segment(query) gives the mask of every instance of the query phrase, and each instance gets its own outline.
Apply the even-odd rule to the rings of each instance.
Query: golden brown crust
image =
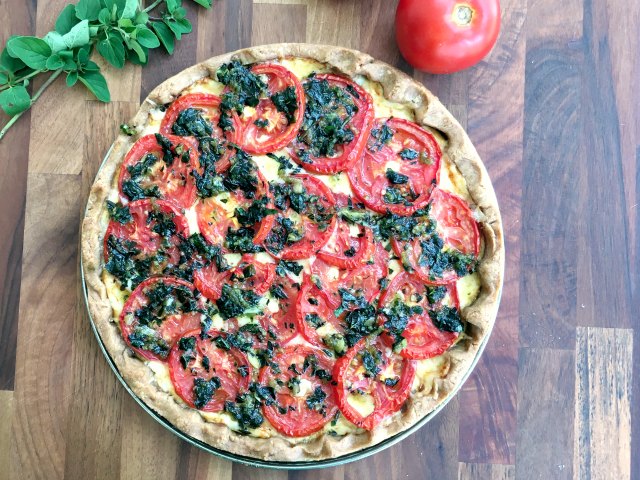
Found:
[[[244,49],[213,58],[192,67],[165,81],[151,92],[131,122],[141,132],[153,107],[173,101],[183,90],[198,80],[214,75],[221,64],[237,58],[244,63],[260,62],[289,56],[312,58],[350,76],[363,75],[383,86],[386,99],[412,106],[418,123],[441,132],[448,141],[443,152],[455,164],[466,181],[484,240],[484,255],[479,268],[481,290],[478,299],[463,311],[464,319],[472,326],[469,338],[459,343],[448,352],[448,372],[444,379],[437,379],[433,391],[426,395],[412,395],[402,410],[372,432],[350,433],[339,438],[317,433],[303,442],[277,435],[267,440],[237,434],[224,425],[205,422],[198,412],[181,404],[157,385],[154,373],[128,350],[114,321],[106,287],[102,280],[102,243],[108,220],[105,203],[110,191],[114,190],[119,165],[136,138],[120,134],[113,146],[92,187],[82,228],[82,256],[89,310],[102,340],[123,378],[140,399],[182,431],[217,448],[245,456],[277,461],[300,461],[332,458],[375,445],[383,440],[412,426],[454,393],[468,373],[481,346],[489,334],[496,316],[503,277],[504,255],[502,225],[496,197],[486,170],[463,128],[430,91],[403,73],[363,53],[339,47],[299,44],[277,44]]]

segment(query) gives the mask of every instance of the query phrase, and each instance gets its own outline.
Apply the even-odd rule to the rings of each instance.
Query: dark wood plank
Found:
[[[18,320],[18,308],[20,297],[25,203],[27,179],[28,151],[30,124],[30,113],[26,112],[0,143],[0,203],[1,207],[0,212],[0,390],[13,390]],[[30,35],[34,30],[35,3],[31,2],[19,2],[15,5],[4,1],[0,6],[0,19],[2,24],[8,27],[0,30],[0,41],[3,46],[10,35]],[[5,125],[9,118],[0,110],[0,124]]]
[[[423,478],[429,480],[456,478],[458,469],[458,456],[457,452],[458,438],[458,423],[459,405],[458,398],[454,397],[437,416],[416,432],[398,444],[373,456],[344,466],[345,480],[355,480],[379,478],[390,479]]]
[[[360,43],[358,47],[361,51],[368,53],[377,59],[384,61],[402,70],[411,76],[413,68],[405,61],[395,43],[394,14],[399,0],[363,0],[361,3],[361,9],[362,23],[365,27],[360,30]]]
[[[584,67],[582,73],[582,114],[583,124],[582,141],[586,155],[582,157],[579,167],[580,212],[583,212],[580,233],[578,276],[579,325],[626,328],[633,324],[631,293],[632,288],[630,267],[629,218],[625,201],[625,177],[621,146],[620,120],[617,105],[606,8],[606,3],[586,0],[584,4]]]
[[[176,472],[176,480],[232,480],[232,462],[219,458],[208,453],[183,441],[181,442],[178,457],[178,464]]]
[[[256,45],[286,42],[304,42],[306,37],[306,27],[307,9],[306,5],[278,5],[256,4],[253,7],[253,20],[252,37],[251,44]]]
[[[203,9],[194,2],[183,2],[183,6],[187,12],[187,17],[192,24],[193,28],[192,33],[182,36],[181,41],[176,41],[174,53],[170,56],[161,48],[155,49],[150,52],[148,64],[144,67],[142,75],[142,87],[140,91],[140,101],[144,100],[150,91],[166,79],[195,64],[197,48],[199,10]]]
[[[566,350],[536,349],[525,348],[520,351],[517,406],[518,412],[518,429],[516,459],[516,478],[527,478],[554,479],[573,479],[574,431],[574,381],[575,375],[574,352]]]
[[[576,345],[576,370],[575,445],[574,470],[576,478],[592,479],[605,478],[628,479],[631,475],[631,437],[632,363],[633,332],[628,329],[578,327]]]
[[[501,206],[505,237],[506,261],[504,284],[500,309],[489,343],[473,374],[460,393],[460,403],[465,406],[460,413],[460,429],[465,432],[460,437],[460,460],[464,462],[514,464],[515,458],[517,425],[515,408],[517,377],[520,260],[521,190],[513,187],[522,183],[522,156],[525,45],[521,41],[527,7],[526,0],[501,1],[503,15],[501,35],[495,48],[481,64],[468,72],[469,86],[468,132],[489,172]]]
[[[226,5],[225,33],[224,40],[226,51],[228,52],[251,46],[253,6],[253,0],[227,0]]]
[[[459,468],[458,479],[461,480],[515,480],[515,467],[511,465],[479,464],[467,463],[461,463]]]
[[[287,480],[287,471],[279,470],[264,469],[233,463],[232,476],[232,480],[251,480],[258,478],[261,480]]]
[[[519,299],[520,323],[519,334],[521,346],[571,348],[575,341],[577,270],[577,257],[579,226],[585,217],[579,210],[578,191],[575,184],[577,172],[583,167],[582,159],[586,153],[578,139],[582,133],[583,103],[581,71],[585,60],[580,41],[581,36],[582,2],[574,0],[559,12],[555,2],[546,0],[538,2],[529,2],[525,80],[524,143],[524,163],[522,201],[522,221],[520,295]],[[571,14],[571,21],[565,24],[565,15]]]

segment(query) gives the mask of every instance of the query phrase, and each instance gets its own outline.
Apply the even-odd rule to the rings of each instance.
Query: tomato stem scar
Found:
[[[459,26],[469,26],[472,20],[475,12],[470,5],[464,4],[456,4],[452,13],[452,18],[455,23]]]

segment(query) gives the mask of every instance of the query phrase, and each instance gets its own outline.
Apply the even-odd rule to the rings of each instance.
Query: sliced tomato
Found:
[[[115,220],[111,220],[106,230],[104,242],[104,255],[105,263],[109,261],[110,253],[110,243],[114,239],[120,242],[126,242],[129,248],[140,250],[136,258],[141,260],[155,255],[161,251],[164,255],[160,258],[155,258],[150,274],[160,274],[167,265],[176,265],[180,259],[180,254],[178,246],[181,237],[189,237],[188,222],[184,216],[179,213],[179,209],[171,202],[152,199],[143,199],[130,202],[128,206],[132,219],[131,221],[123,224]],[[166,229],[167,222],[171,222],[175,228],[172,236],[164,237],[159,233],[160,229],[159,220],[163,223]]]
[[[345,331],[345,326],[342,318],[335,315],[335,311],[336,307],[332,304],[330,294],[323,289],[319,289],[312,281],[310,276],[306,275],[303,280],[296,304],[296,321],[298,329],[309,342],[319,347],[326,347],[325,341],[331,335],[337,334],[342,336]]]
[[[388,275],[388,269],[389,255],[380,242],[376,242],[370,255],[361,259],[359,263],[350,269],[339,268],[319,258],[311,265],[311,273],[317,277],[319,282],[323,287],[323,291],[329,303],[333,308],[337,308],[341,302],[339,289],[346,289],[363,294],[369,303],[374,300],[381,290],[380,281]]]
[[[196,297],[193,285],[180,279],[169,277],[153,277],[142,282],[130,295],[123,308],[119,318],[121,333],[128,346],[137,354],[146,360],[165,360],[178,337],[186,331],[197,328],[200,324],[201,315],[198,311],[202,304],[201,300]]]
[[[296,335],[298,331],[296,323],[296,304],[300,289],[300,284],[287,277],[276,276],[272,286],[272,295],[276,290],[278,295],[282,295],[284,299],[273,295],[263,313],[259,318],[269,332],[273,332],[278,342],[282,345],[286,344],[290,340]],[[270,309],[271,301],[279,307],[275,312]]]
[[[334,361],[320,350],[301,345],[294,345],[287,348],[273,358],[269,365],[261,370],[259,380],[262,385],[272,387],[275,392],[275,403],[263,406],[264,415],[276,430],[291,437],[304,437],[320,430],[337,412],[336,402],[331,373],[333,369]]]
[[[302,174],[291,177],[294,183],[294,189],[299,189],[306,196],[302,209],[298,204],[294,210],[289,199],[275,216],[273,226],[264,243],[265,249],[275,257],[287,260],[298,260],[310,257],[322,248],[329,240],[335,228],[336,223],[335,206],[335,199],[330,189],[319,179],[310,175]],[[291,240],[291,229],[295,230],[297,239]],[[278,209],[278,201],[274,204]]]
[[[318,252],[317,257],[332,265],[347,269],[356,267],[365,259],[369,257],[374,247],[372,229],[359,225],[355,228],[359,231],[357,235],[353,235],[349,224],[342,220],[338,220],[336,229],[334,235],[334,242],[330,241]]]
[[[406,339],[406,346],[399,352],[402,356],[412,359],[424,359],[433,357],[444,353],[457,339],[459,332],[438,329],[430,315],[445,307],[453,309],[458,313],[460,309],[458,297],[455,283],[444,286],[428,287],[421,281],[409,275],[405,272],[400,272],[390,283],[381,296],[379,308],[393,311],[393,302],[401,302],[417,307],[422,310],[409,316],[405,330],[398,336],[398,332],[387,331],[384,336],[389,346],[402,339]],[[440,290],[434,302],[429,302],[428,288]],[[389,319],[383,312],[380,316],[380,322],[383,327]]]
[[[217,346],[216,339],[220,338],[225,339],[226,333],[211,331],[202,339],[199,330],[192,330],[182,335],[181,340],[176,342],[169,357],[170,376],[176,392],[190,407],[209,412],[217,412],[223,410],[226,401],[234,402],[237,396],[248,389],[251,378],[251,366],[245,354],[233,347],[227,350]]]
[[[162,199],[174,201],[179,207],[188,208],[195,202],[197,193],[195,184],[191,172],[199,167],[198,156],[198,147],[194,139],[178,137],[171,135],[160,137],[169,142],[171,148],[163,149],[156,136],[152,134],[144,136],[137,140],[127,154],[121,167],[118,182],[121,199],[125,202],[146,197],[158,197]]]
[[[260,172],[258,172],[259,183],[257,191],[254,196],[250,198],[241,190],[236,190],[205,199],[196,204],[196,210],[199,229],[208,242],[215,245],[226,246],[226,240],[229,229],[237,230],[241,226],[235,214],[236,208],[248,209],[254,201],[267,197],[267,207],[272,208],[272,202],[268,184]],[[254,232],[253,243],[257,245],[263,242],[271,230],[275,220],[274,215],[268,215],[259,222],[251,227]]]
[[[435,223],[437,235],[442,242],[442,246],[466,256],[471,260],[477,259],[480,248],[480,238],[478,226],[468,205],[462,198],[436,187],[432,194],[430,202],[429,216]],[[434,255],[423,255],[424,249],[421,243],[428,239],[419,237],[411,241],[405,242],[392,239],[392,245],[397,255],[403,258],[403,262],[413,274],[425,283],[433,285],[444,285],[455,281],[461,277],[460,273],[464,274],[468,271],[464,267],[462,272],[456,272],[452,265],[445,264],[445,269]],[[430,243],[437,242],[434,236]],[[441,249],[441,254],[448,255],[445,251]]]
[[[311,172],[323,174],[335,173],[349,169],[361,155],[365,146],[374,117],[373,101],[370,95],[358,85],[345,77],[332,74],[320,74],[309,78],[304,84],[306,99],[306,108],[304,118],[297,137],[289,147],[290,156],[304,168]],[[319,135],[332,135],[336,129],[344,129],[350,131],[340,139],[335,138],[324,141],[318,139]]]
[[[208,136],[222,140],[225,138],[223,133],[218,124],[220,116],[220,104],[221,100],[217,95],[202,93],[192,93],[183,95],[177,98],[168,108],[162,120],[160,127],[160,133],[164,135],[182,135],[185,133],[192,135],[197,132],[185,132],[183,128],[179,125],[175,125],[181,114],[184,116],[184,112],[190,109],[199,115],[205,121],[198,124],[199,129],[199,133],[193,136],[202,137]]]
[[[404,358],[396,354],[378,337],[369,337],[361,340],[336,362],[334,369],[334,377],[337,382],[336,393],[339,408],[347,419],[359,427],[367,430],[371,430],[387,417],[398,411],[407,399],[410,393],[416,370],[415,361]],[[369,405],[368,412],[362,413],[352,405],[359,400]],[[350,396],[363,398],[350,402]],[[373,370],[367,370],[367,366],[373,366]]]
[[[218,300],[221,294],[223,285],[227,284],[238,287],[245,290],[250,290],[254,292],[258,295],[262,295],[269,290],[275,278],[275,263],[263,263],[258,261],[251,255],[245,254],[237,266],[222,272],[218,271],[216,265],[212,264],[200,270],[194,271],[194,284],[196,288],[212,301]]]
[[[380,213],[390,211],[399,215],[410,215],[427,204],[438,177],[441,160],[441,151],[433,135],[412,122],[397,118],[377,119],[371,131],[365,152],[347,173],[353,190],[366,206]]]
[[[296,136],[302,122],[305,105],[305,98],[302,86],[296,76],[286,68],[275,64],[257,64],[252,67],[251,71],[262,78],[267,86],[267,96],[260,99],[259,103],[254,110],[245,109],[244,113],[239,117],[238,126],[234,131],[233,142],[240,146],[246,152],[258,155],[276,151],[288,145]],[[273,99],[283,99],[292,93],[295,98],[295,111],[286,113],[279,110]]]

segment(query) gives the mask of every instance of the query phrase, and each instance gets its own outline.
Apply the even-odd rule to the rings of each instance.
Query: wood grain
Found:
[[[574,477],[598,479],[614,478],[622,480],[631,478],[631,412],[633,332],[627,329],[584,328],[580,326],[577,330],[576,351],[576,393],[575,424]]]
[[[581,160],[587,153],[580,142],[575,141],[581,134],[583,115],[582,79],[581,74],[584,56],[580,44],[582,21],[582,1],[576,0],[568,1],[566,9],[571,21],[565,24],[564,13],[555,8],[556,3],[550,0],[530,2],[527,14],[524,127],[524,160],[522,202],[521,268],[519,306],[520,315],[519,336],[521,345],[535,347],[572,348],[575,341],[577,270],[578,229],[584,218],[579,212],[579,200],[575,182],[576,174],[582,167]]]
[[[515,473],[515,467],[512,465],[477,464],[469,463],[460,463],[458,475],[458,480],[513,480],[516,478]]]
[[[518,404],[518,429],[516,457],[516,474],[517,478],[540,479],[573,479],[573,441],[574,369],[574,352],[570,351],[525,348],[520,350],[517,406]]]
[[[25,202],[27,177],[29,133],[30,112],[26,112],[21,121],[10,130],[4,141],[0,143],[0,217],[0,390],[11,390],[14,386],[15,361],[18,323],[18,309],[20,296]],[[20,2],[14,5],[4,2],[0,6],[0,24],[12,26],[11,30],[7,29],[0,30],[0,41],[4,45],[10,34],[28,35],[33,33],[34,27],[33,21],[34,7],[30,2]],[[9,117],[0,110],[0,121],[3,125],[8,121]]]
[[[69,367],[72,357],[73,327],[77,313],[76,289],[77,285],[76,247],[78,239],[78,223],[80,219],[77,198],[68,193],[81,191],[81,177],[74,175],[29,174],[26,212],[20,314],[16,363],[12,438],[17,454],[14,458],[14,470],[27,478],[63,478],[66,443],[66,413],[71,399]]]
[[[173,57],[155,50],[147,67],[103,68],[114,102],[105,106],[80,87],[68,90],[60,78],[0,143],[0,478],[211,479],[361,480],[365,478],[414,479],[640,479],[640,431],[640,328],[636,319],[640,298],[640,127],[638,78],[640,71],[640,3],[617,0],[569,0],[560,7],[553,0],[502,0],[502,28],[497,46],[481,64],[453,75],[439,76],[416,72],[403,60],[395,44],[393,17],[398,0],[217,0],[209,11],[189,0],[183,2],[195,29],[178,43]],[[492,337],[476,369],[459,394],[434,420],[399,444],[368,459],[332,469],[282,472],[253,469],[221,460],[183,442],[152,420],[122,389],[104,361],[90,330],[78,286],[77,244],[79,223],[91,182],[120,125],[137,110],[140,99],[164,79],[203,59],[245,46],[286,41],[334,44],[360,49],[407,72],[430,88],[466,127],[493,180],[503,215],[508,260],[502,304]],[[1,41],[13,34],[45,34],[67,0],[6,0],[0,3]]]

